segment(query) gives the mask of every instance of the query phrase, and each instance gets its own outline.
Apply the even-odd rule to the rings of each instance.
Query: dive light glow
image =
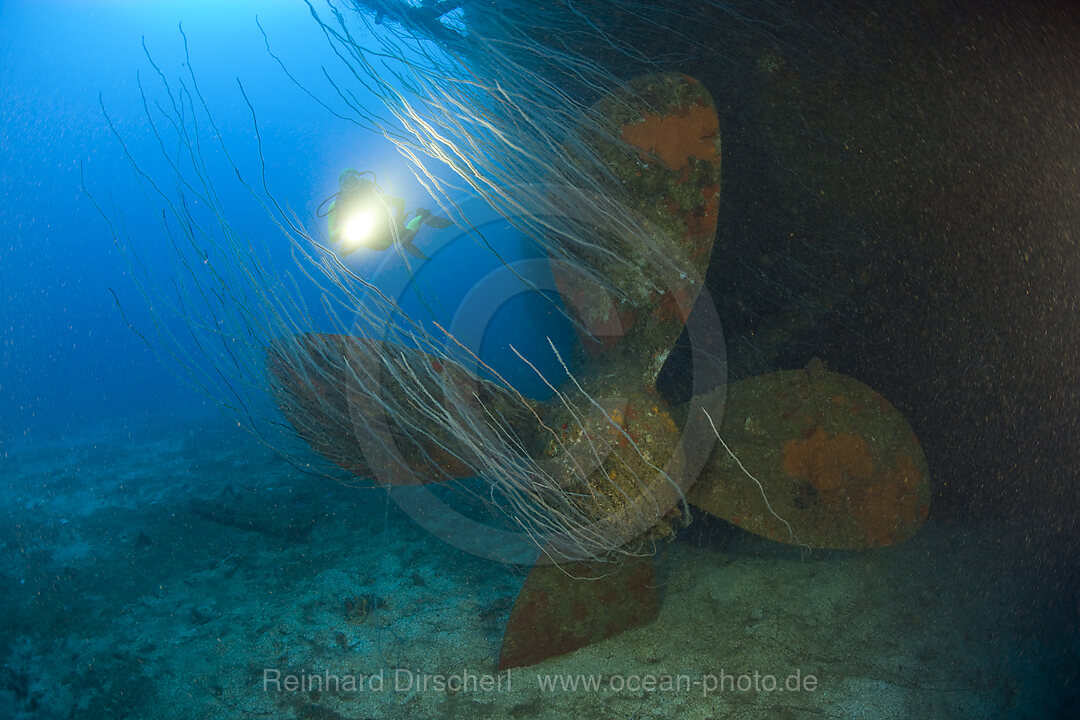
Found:
[[[376,213],[369,209],[362,209],[357,211],[347,220],[343,230],[344,243],[347,247],[355,248],[369,243],[376,225]]]

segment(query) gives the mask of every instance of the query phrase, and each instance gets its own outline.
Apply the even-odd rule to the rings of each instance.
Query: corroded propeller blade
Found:
[[[804,543],[814,548],[857,549],[884,546],[910,538],[928,517],[930,496],[926,459],[914,433],[900,412],[879,394],[855,379],[828,371],[817,360],[805,370],[779,372],[741,380],[728,389],[727,406],[718,430],[734,454],[761,484],[761,488],[742,471],[723,447],[717,447],[706,470],[687,495],[691,503],[748,531],[779,542]],[[769,512],[761,490],[775,513]],[[775,515],[790,523],[790,531]]]
[[[475,475],[476,460],[454,432],[453,413],[497,411],[526,444],[536,431],[536,417],[515,393],[475,376],[458,365],[416,349],[376,340],[349,336],[311,333],[278,339],[268,350],[268,366],[277,403],[298,434],[323,456],[352,473],[381,484],[415,484]],[[434,419],[425,413],[423,405],[410,400],[410,392],[444,400],[441,407],[452,413]]]
[[[626,222],[645,231],[622,243],[616,232],[604,238],[615,245],[596,250],[587,246],[566,248],[567,257],[552,257],[553,277],[567,306],[588,332],[579,334],[589,353],[604,352],[605,362],[611,359],[609,351],[615,348],[634,355],[642,371],[654,377],[680,333],[700,290],[711,255],[718,220],[721,173],[719,120],[710,94],[700,82],[682,74],[654,74],[633,79],[624,90],[598,101],[592,113],[604,133],[582,131],[596,153],[604,159],[607,168],[626,190],[609,222]]]
[[[598,562],[572,562],[561,565],[536,565],[530,572],[513,608],[503,639],[498,670],[535,664],[548,658],[564,654],[633,628],[649,624],[657,618],[659,610],[652,556],[626,558],[618,564]]]

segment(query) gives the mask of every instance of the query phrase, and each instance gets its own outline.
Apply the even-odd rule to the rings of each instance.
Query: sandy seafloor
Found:
[[[1028,561],[1056,545],[1053,537],[1030,527],[930,522],[913,540],[896,547],[862,553],[814,552],[809,556],[700,518],[659,555],[660,620],[575,653],[511,673],[509,690],[394,689],[395,674],[494,673],[502,632],[525,571],[469,556],[421,530],[379,491],[360,490],[303,475],[243,432],[221,421],[201,421],[135,433],[104,426],[76,437],[4,445],[2,455],[0,594],[0,718],[576,718],[1063,718],[1076,711],[1080,662],[1075,599],[1063,602],[1057,585],[1074,583]],[[265,670],[345,677],[383,673],[383,689],[332,692],[264,690]],[[537,675],[603,675],[603,690],[541,691]],[[708,678],[756,673],[760,689],[702,692]],[[764,691],[770,674],[783,686],[795,672],[816,678],[814,690]],[[680,689],[640,690],[640,678],[679,676]]]

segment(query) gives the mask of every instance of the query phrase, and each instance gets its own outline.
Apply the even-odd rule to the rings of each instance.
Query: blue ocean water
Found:
[[[260,67],[262,41],[253,19],[258,10],[267,29],[302,26],[303,9],[276,3],[268,7],[258,3],[89,3],[59,2],[3,4],[3,131],[5,154],[3,177],[3,370],[3,433],[10,438],[33,432],[62,435],[81,426],[129,416],[143,419],[161,409],[178,415],[205,411],[205,399],[184,390],[154,358],[152,351],[124,324],[110,287],[133,325],[146,327],[150,319],[105,223],[80,188],[80,173],[111,207],[130,212],[131,234],[150,239],[140,245],[148,264],[169,263],[169,253],[130,168],[111,135],[98,97],[136,150],[152,144],[136,85],[140,69],[145,82],[154,80],[142,48],[143,39],[161,67],[174,75],[184,60],[179,24],[183,20],[190,35],[192,55],[207,68],[230,67],[226,73],[205,72],[202,85],[209,101],[222,108],[223,128],[236,128],[246,121],[237,108],[235,77],[245,76],[249,92],[265,107],[268,142],[301,144],[307,151],[276,156],[289,191],[310,199],[328,192],[335,174],[326,159],[344,139],[297,122],[305,113],[299,94]],[[301,32],[282,40],[296,49],[319,38]]]
[[[136,279],[182,277],[153,193],[125,156],[125,146],[152,179],[170,175],[143,101],[167,103],[155,66],[172,82],[191,71],[216,123],[203,145],[212,176],[227,177],[232,169],[214,144],[218,131],[247,177],[258,177],[254,108],[272,193],[305,219],[335,191],[343,167],[370,169],[411,207],[437,207],[386,139],[326,113],[267,54],[266,41],[304,87],[325,87],[321,68],[337,60],[303,2],[9,0],[0,4],[0,658],[0,718],[509,717],[1072,717],[1078,706],[1075,441],[1076,294],[1069,229],[1076,223],[1076,134],[1068,113],[1078,62],[1056,61],[1040,76],[1041,42],[1064,46],[1074,35],[1045,32],[1063,17],[1050,9],[986,20],[975,11],[891,17],[896,35],[921,49],[922,21],[936,29],[925,55],[902,56],[887,73],[868,61],[831,66],[780,24],[746,22],[754,6],[733,8],[740,25],[722,54],[707,44],[656,49],[656,36],[633,36],[642,51],[707,75],[723,119],[725,174],[718,274],[709,287],[732,334],[731,356],[739,371],[801,367],[815,355],[874,386],[904,411],[926,449],[935,489],[930,521],[913,539],[891,548],[803,553],[701,514],[658,554],[659,616],[654,623],[504,677],[496,670],[504,628],[529,568],[492,563],[414,524],[409,502],[306,473],[236,426],[236,416],[185,382],[156,329],[180,332],[179,347],[197,357],[204,350],[145,298]],[[348,263],[400,299],[404,310],[451,327],[498,369],[514,368],[512,346],[527,356],[546,354],[548,337],[569,358],[575,341],[536,249],[494,210],[471,216],[503,256],[496,261],[463,230],[425,228],[416,244],[433,259],[413,269],[395,250],[358,253]],[[223,183],[230,222],[285,267],[296,259],[274,223],[241,188]],[[319,308],[320,293],[299,276],[296,292],[311,308],[316,329],[339,329]],[[797,676],[798,699],[761,687],[761,677]],[[998,56],[1019,47],[1027,78],[1018,87],[995,79],[1019,77]],[[503,262],[527,269],[546,296],[522,292]],[[518,366],[514,381],[528,396],[544,397],[550,389]],[[607,15],[612,28],[650,8],[618,2]],[[807,18],[806,22],[858,23],[860,34],[887,34],[870,19]],[[446,688],[471,674],[497,683],[492,690]],[[767,49],[754,47],[754,31],[765,25],[782,29]],[[331,679],[358,678],[360,690],[312,686]],[[113,241],[118,226],[137,254],[137,265]],[[280,676],[307,678],[305,688],[281,690]],[[958,87],[927,101],[925,87]],[[357,104],[381,102],[356,85]],[[810,190],[790,205],[791,186]]]
[[[110,226],[95,209],[87,191],[112,219],[120,218],[142,265],[157,272],[175,262],[153,205],[109,126],[106,112],[126,146],[151,176],[165,170],[137,85],[142,81],[152,105],[166,97],[147,55],[173,81],[185,74],[185,37],[200,91],[232,153],[252,172],[257,155],[251,115],[237,84],[239,80],[257,114],[272,192],[309,217],[319,203],[337,190],[337,173],[351,165],[376,170],[383,185],[409,201],[409,208],[435,205],[388,141],[323,112],[270,58],[256,19],[297,81],[315,84],[334,57],[303,3],[156,3],[143,8],[127,2],[84,2],[4,3],[3,172],[3,329],[2,433],[10,439],[38,432],[61,435],[80,426],[132,417],[134,423],[207,411],[213,402],[183,387],[127,324],[149,335],[156,322],[134,283],[128,259],[115,247]],[[419,238],[419,243],[438,242],[443,258],[424,271],[425,292],[435,292],[439,319],[448,324],[465,289],[498,265],[458,240],[465,233],[453,228]],[[226,187],[220,202],[243,213],[241,230],[266,241],[273,258],[288,263],[291,249],[275,227],[234,187]],[[480,218],[509,261],[538,254],[518,241],[513,228]],[[389,274],[405,264],[393,253],[361,253],[349,259],[354,269]],[[506,332],[527,325],[507,318],[550,310],[543,301],[535,306],[503,309],[509,316],[495,321],[503,342],[530,343],[524,335]],[[550,333],[565,348],[568,328],[553,327]],[[359,102],[377,104],[375,95],[360,93]],[[213,162],[222,162],[220,150],[208,149]],[[400,292],[415,296],[417,286],[406,285]],[[510,302],[529,305],[527,297]]]

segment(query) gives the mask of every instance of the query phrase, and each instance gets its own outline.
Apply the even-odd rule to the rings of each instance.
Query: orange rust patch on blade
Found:
[[[850,484],[850,479],[865,481],[869,479],[873,468],[873,457],[864,438],[842,432],[832,436],[819,427],[805,439],[788,439],[783,446],[783,469],[789,475],[808,481],[818,490],[824,503],[834,508],[843,501],[843,489]]]
[[[716,156],[714,140],[719,128],[717,115],[711,106],[693,105],[684,112],[668,115],[646,114],[642,121],[623,126],[621,136],[623,141],[657,157],[673,172],[688,166],[691,156],[706,159]]]
[[[869,545],[878,546],[888,545],[907,534],[907,530],[922,523],[928,514],[929,507],[920,496],[918,489],[925,481],[923,474],[913,459],[906,454],[896,458],[895,465],[882,475],[881,479],[875,484],[853,490],[851,494],[851,512],[864,533],[864,539]]]

